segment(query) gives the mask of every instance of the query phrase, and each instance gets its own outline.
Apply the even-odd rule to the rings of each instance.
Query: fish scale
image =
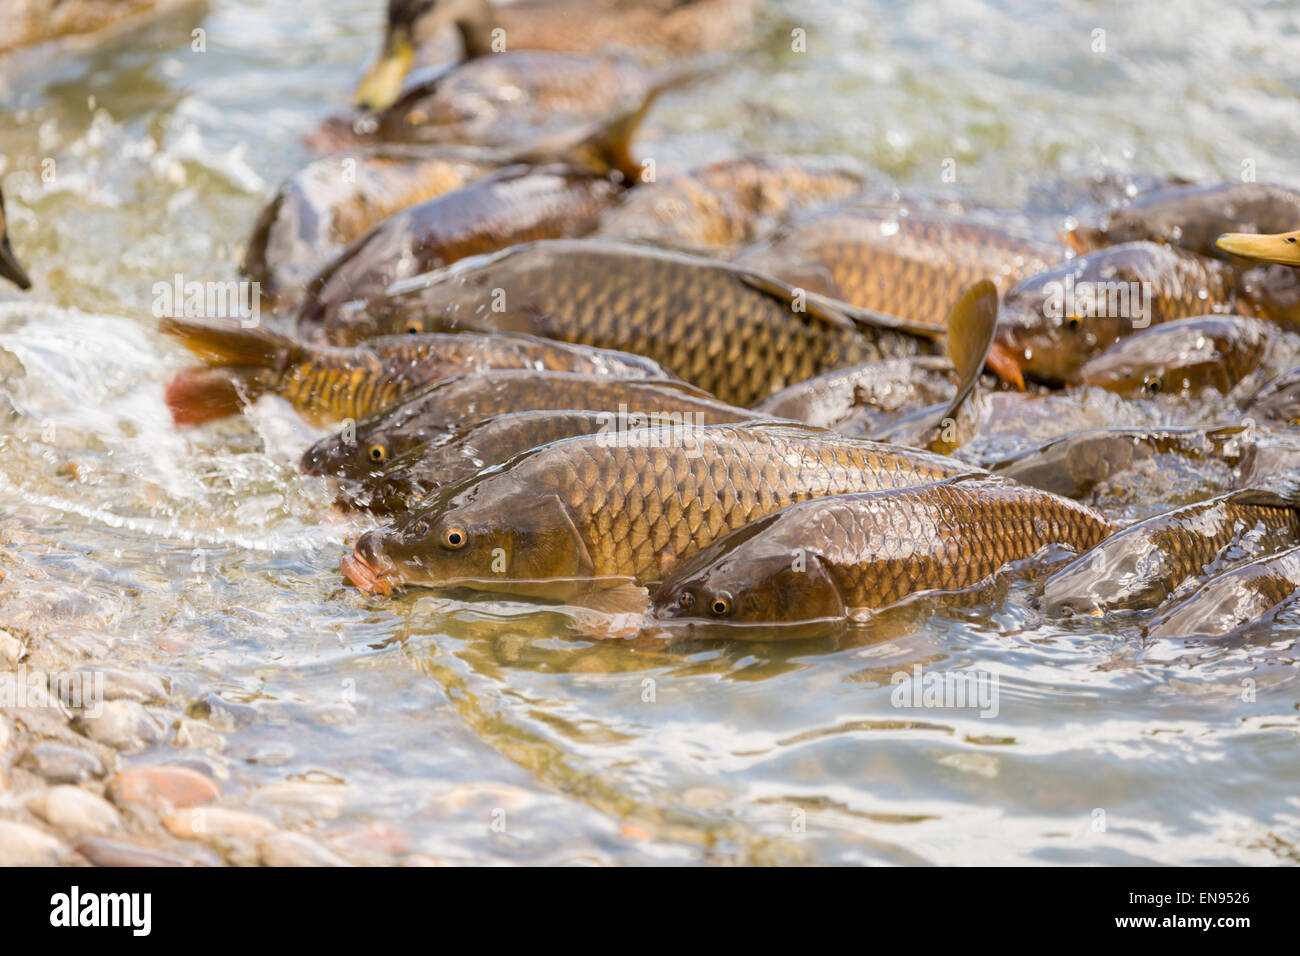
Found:
[[[745,406],[785,385],[844,366],[924,351],[925,341],[888,327],[864,329],[845,319],[824,315],[810,303],[794,304],[794,291],[774,281],[767,287],[744,272],[708,260],[642,247],[587,240],[553,240],[526,244],[485,260],[404,285],[371,302],[342,335],[406,331],[505,330],[634,352],[652,358],[673,373],[731,403]]]
[[[964,479],[858,494],[833,495],[795,503],[719,539],[679,565],[660,587],[653,602],[653,617],[660,621],[750,625],[799,623],[890,606],[917,592],[965,590],[986,580],[1006,564],[1029,557],[1050,545],[1064,546],[1079,551],[1091,547],[1114,531],[1108,520],[1083,505],[1041,491],[980,479]],[[719,599],[730,607],[721,615],[713,609]]]
[[[529,523],[529,504],[555,496],[563,503],[591,563],[589,574],[596,579],[629,578],[640,584],[655,582],[678,560],[753,519],[809,498],[922,484],[978,471],[953,459],[840,436],[816,429],[771,424],[748,426],[717,425],[692,429],[688,440],[657,448],[629,447],[586,436],[559,441],[513,460],[507,467],[440,490],[429,506],[359,540],[353,562],[381,568],[413,584],[488,577],[486,565],[495,546],[512,552],[520,527],[539,534]],[[448,551],[431,538],[448,522],[461,523],[477,548]],[[683,508],[664,507],[670,501],[682,506],[682,489],[693,475],[699,488]],[[511,590],[508,579],[494,580],[492,590]],[[515,558],[526,563],[536,557],[531,552]],[[544,531],[554,530],[553,518],[547,517]],[[520,577],[535,580],[537,572]]]

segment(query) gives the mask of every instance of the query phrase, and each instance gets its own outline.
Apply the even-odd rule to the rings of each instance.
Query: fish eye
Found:
[[[1081,321],[1078,316],[1071,316],[1067,321],[1067,327],[1072,331],[1077,331],[1081,325]]]
[[[720,617],[727,615],[731,609],[731,603],[730,596],[724,593],[715,596],[709,608],[715,616]]]
[[[376,463],[380,463],[386,461],[389,455],[388,447],[380,442],[369,446],[367,450],[367,456],[369,460]]]
[[[405,322],[404,331],[407,334],[418,334],[423,332],[423,322],[418,319],[410,319]]]
[[[1162,384],[1159,378],[1149,378],[1144,382],[1144,387],[1148,394],[1156,394],[1160,392],[1162,388]]]
[[[450,526],[442,533],[442,542],[445,547],[452,550],[460,549],[468,542],[468,534],[464,529],[457,526]]]

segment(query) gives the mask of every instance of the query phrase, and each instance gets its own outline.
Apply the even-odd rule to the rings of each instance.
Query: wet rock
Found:
[[[200,749],[218,752],[225,748],[225,737],[203,722],[183,716],[174,723],[172,741],[177,747]]]
[[[6,821],[0,821],[0,866],[49,866],[57,864],[69,851],[66,845],[57,839],[32,826]]]
[[[103,762],[95,755],[85,750],[55,742],[42,742],[32,746],[18,758],[17,764],[53,784],[84,782],[102,777],[106,772]]]
[[[506,785],[485,783],[480,785],[468,784],[457,785],[432,795],[427,809],[441,816],[454,816],[470,811],[481,811],[499,808],[512,812],[527,808],[535,802],[533,795],[526,790]]]
[[[164,739],[165,731],[163,724],[142,705],[133,701],[115,700],[104,702],[100,707],[82,714],[77,719],[77,724],[92,739],[123,752],[137,752]]]
[[[0,630],[0,667],[12,667],[20,663],[25,654],[25,644],[7,631]]]
[[[228,733],[251,725],[260,721],[260,714],[253,705],[228,700],[217,694],[210,694],[191,703],[187,710],[187,716],[204,721],[218,731]]]
[[[257,845],[263,866],[304,866],[308,867],[327,866],[352,866],[349,862],[311,838],[297,833],[280,833],[264,839]]]
[[[59,627],[46,634],[46,641],[63,652],[66,656],[94,660],[102,659],[108,656],[116,643],[115,639],[106,636],[98,631],[77,627]]]
[[[110,780],[107,790],[109,798],[120,807],[149,808],[162,814],[180,808],[200,806],[214,801],[220,794],[216,783],[202,774],[189,768],[169,766],[140,766],[122,770]]]
[[[173,812],[163,818],[163,825],[173,836],[182,839],[217,842],[232,840],[260,840],[277,832],[278,828],[270,819],[255,813],[214,806],[210,807],[197,807]]]
[[[76,850],[90,862],[97,866],[126,867],[182,867],[219,864],[219,858],[211,857],[204,859],[191,854],[169,852],[158,848],[125,841],[101,838],[95,838],[77,844]]]
[[[372,822],[362,828],[333,835],[329,838],[330,845],[343,848],[365,856],[394,857],[409,853],[411,849],[411,842],[408,834],[388,824],[377,822]]]
[[[261,787],[254,796],[257,801],[271,806],[283,812],[296,821],[304,819],[313,821],[337,818],[346,801],[346,792],[340,787],[290,782]]]
[[[29,810],[66,835],[91,836],[102,836],[120,828],[121,822],[118,812],[108,801],[77,786],[59,785],[42,792],[25,804]]]
[[[141,702],[166,700],[169,691],[163,680],[153,675],[142,672],[119,669],[80,665],[74,669],[74,673],[87,675],[95,681],[97,686],[102,685],[102,700],[125,700]],[[70,705],[75,705],[75,701],[70,701],[65,697],[64,702]]]

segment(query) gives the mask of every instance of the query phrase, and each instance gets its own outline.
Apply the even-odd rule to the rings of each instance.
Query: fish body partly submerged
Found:
[[[982,279],[992,280],[1000,293],[1060,262],[1066,255],[1060,246],[997,228],[976,219],[886,205],[853,202],[839,208],[812,215],[741,251],[732,261],[801,288],[942,331],[951,305],[970,287]]]
[[[305,452],[299,466],[307,474],[354,478],[365,477],[384,463],[429,442],[444,442],[466,427],[496,416],[515,412],[573,408],[660,417],[675,415],[694,425],[741,421],[763,417],[743,408],[727,405],[691,385],[673,381],[642,380],[603,375],[525,370],[505,370],[461,375],[425,387],[394,406],[360,420],[340,434],[322,439]]]
[[[355,315],[342,315],[332,335],[337,340],[377,333],[462,330],[514,331],[647,355],[681,378],[737,405],[747,405],[788,385],[834,369],[886,357],[916,354],[929,344],[903,330],[851,321],[836,303],[828,303],[767,278],[707,259],[644,247],[581,239],[534,242],[396,286]]]
[[[1212,315],[1179,319],[1146,329],[1118,341],[1105,351],[1082,365],[1073,376],[1073,384],[1094,385],[1131,397],[1145,395],[1195,393],[1209,387],[1225,394],[1261,366],[1281,334],[1277,325],[1244,316]]]
[[[782,626],[835,623],[860,613],[888,607],[924,591],[963,591],[984,582],[1002,568],[1054,545],[1081,552],[1095,545],[1114,530],[1107,520],[1085,506],[1038,490],[985,481],[959,480],[902,489],[822,498],[799,503],[740,528],[680,564],[654,595],[651,613],[656,623],[738,627],[737,635],[765,639],[764,627],[772,627],[771,637],[782,637]]]
[[[439,490],[424,507],[405,515],[392,526],[364,534],[343,569],[364,590],[382,592],[403,584],[467,588],[569,599],[596,592],[648,585],[663,578],[675,564],[719,537],[752,520],[808,498],[922,484],[971,471],[953,459],[840,438],[826,431],[782,424],[698,426],[659,444],[654,429],[615,436],[593,435],[562,440],[513,459],[508,466]]]
[[[1162,611],[1148,622],[1145,629],[1147,638],[1223,638],[1266,619],[1294,596],[1300,587],[1300,547],[1292,547],[1283,551],[1261,557],[1209,579],[1189,596]]]
[[[1277,496],[1243,490],[1159,514],[1121,530],[1056,573],[1045,583],[1042,607],[1046,614],[1057,615],[1155,607],[1183,586],[1226,562],[1234,564],[1300,541],[1300,516],[1292,505]]]
[[[830,372],[790,386],[753,405],[754,410],[777,417],[784,417],[820,427],[832,427],[852,414],[865,413],[881,416],[950,400],[955,393],[955,371],[950,360],[941,356],[914,356],[877,361]]]
[[[423,386],[469,372],[496,369],[546,370],[661,380],[669,376],[654,363],[637,355],[605,351],[519,334],[440,333],[375,339],[361,346],[342,348],[304,344],[263,327],[247,328],[231,323],[169,318],[162,320],[161,330],[182,340],[192,350],[220,364],[181,371],[168,385],[166,397],[177,424],[196,424],[238,412],[243,404],[266,392],[282,396],[307,418],[320,421],[354,419],[383,410]]]
[[[585,234],[594,224],[601,212],[624,188],[606,176],[571,166],[556,165],[541,167],[515,166],[491,174],[388,217],[352,243],[311,280],[297,317],[298,332],[306,339],[323,339],[336,311],[347,302],[364,301],[380,294],[393,282],[448,265],[465,257],[494,252],[520,242]]]

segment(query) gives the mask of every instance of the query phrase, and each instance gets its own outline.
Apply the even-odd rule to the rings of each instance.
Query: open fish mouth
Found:
[[[368,594],[390,595],[397,584],[388,571],[377,568],[362,556],[354,552],[342,558],[340,569],[360,590]]]

